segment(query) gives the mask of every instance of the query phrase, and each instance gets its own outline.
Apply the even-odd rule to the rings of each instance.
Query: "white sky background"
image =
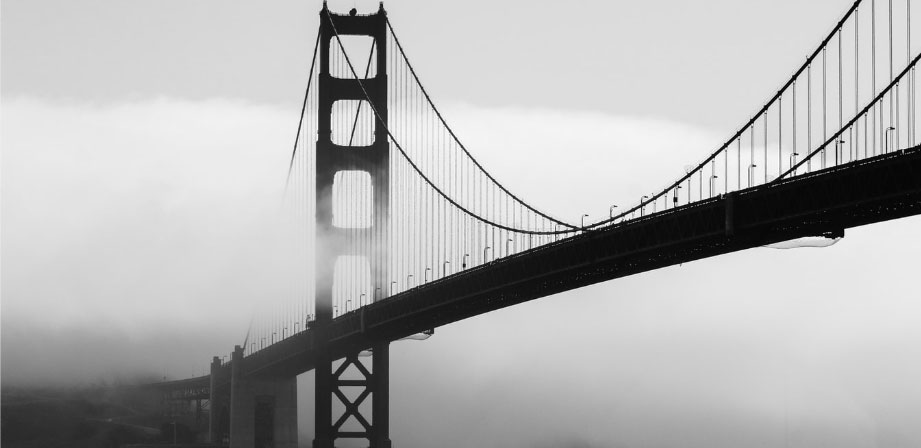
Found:
[[[93,380],[140,373],[184,377],[203,373],[211,356],[228,353],[241,342],[252,308],[272,297],[287,274],[273,231],[318,20],[319,2],[155,1],[3,1],[2,8],[2,384]],[[920,445],[921,310],[916,284],[919,218],[912,218],[848,231],[844,241],[827,249],[753,250],[665,269],[554,296],[438,329],[431,340],[392,346],[392,437],[401,446],[578,446],[651,447],[818,446],[861,447]],[[420,76],[467,146],[513,191],[564,218],[606,215],[609,205],[634,202],[713,150],[774,92],[847,9],[849,0],[671,2],[388,2],[389,15]],[[309,374],[301,380],[302,443],[308,443],[312,425]],[[376,2],[331,2],[334,11],[375,9]]]

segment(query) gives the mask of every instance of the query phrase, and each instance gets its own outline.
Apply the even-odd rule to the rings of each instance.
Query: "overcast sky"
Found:
[[[242,339],[254,305],[284,290],[285,264],[273,232],[318,21],[319,1],[133,1],[5,0],[2,5],[2,136],[2,384],[83,382],[142,373],[180,378],[204,373],[211,356],[228,354]],[[921,445],[921,325],[916,280],[921,242],[918,217],[849,230],[843,241],[827,249],[757,249],[655,271],[546,298],[437,329],[429,341],[394,343],[391,362],[392,437],[398,446],[610,447],[904,447]],[[702,1],[434,2],[401,0],[386,3],[393,25],[425,85],[465,143],[500,180],[525,199],[573,222],[583,213],[601,217],[611,204],[632,202],[714,150],[778,88],[847,10],[849,0]],[[310,443],[313,377],[304,374],[299,383],[302,444]],[[337,11],[377,9],[376,1],[337,1],[330,4]]]

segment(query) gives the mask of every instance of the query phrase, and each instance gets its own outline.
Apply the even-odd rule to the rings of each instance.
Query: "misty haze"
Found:
[[[916,65],[921,57],[920,7],[909,0],[582,2],[242,1],[5,0],[0,8],[2,191],[0,295],[0,435],[4,447],[564,447],[921,447],[921,304],[916,280],[921,250],[921,149],[918,141]]]

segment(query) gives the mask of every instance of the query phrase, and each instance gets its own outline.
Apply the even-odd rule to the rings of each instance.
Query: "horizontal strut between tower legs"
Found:
[[[327,74],[320,74],[318,78],[319,86],[328,97],[328,108],[335,102],[342,100],[355,100],[366,101],[369,96],[371,100],[378,103],[387,96],[387,74],[380,73],[375,76],[358,80],[354,78],[340,78]],[[327,112],[321,108],[319,113]]]

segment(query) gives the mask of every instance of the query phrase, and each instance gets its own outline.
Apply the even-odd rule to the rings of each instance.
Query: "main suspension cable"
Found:
[[[285,194],[286,194],[293,167],[301,132],[309,94],[315,66],[317,52],[320,40],[320,33],[318,33],[314,49],[310,70],[309,72],[307,86],[302,107],[295,140],[285,184]]]
[[[389,18],[385,18],[387,24],[395,43],[400,51],[400,53],[427,102],[435,113],[438,119],[449,133],[452,139],[457,143],[459,147],[478,169],[480,169],[488,179],[494,183],[499,189],[531,211],[546,219],[574,230],[580,227],[559,220],[548,215],[533,207],[529,204],[518,197],[506,188],[486,170],[461,142],[453,130],[448,124],[432,100],[415,71],[394,31]]]
[[[554,231],[539,231],[517,228],[498,223],[475,214],[446,194],[430,179],[425,175],[419,167],[408,155],[400,143],[396,139],[374,104],[363,83],[359,77],[346,51],[328,8],[325,12],[348,67],[358,84],[377,119],[399,151],[413,169],[435,192],[454,206],[468,215],[484,223],[505,231],[534,235],[546,235],[569,234],[583,229],[558,221],[553,222],[570,227],[570,230]]]

